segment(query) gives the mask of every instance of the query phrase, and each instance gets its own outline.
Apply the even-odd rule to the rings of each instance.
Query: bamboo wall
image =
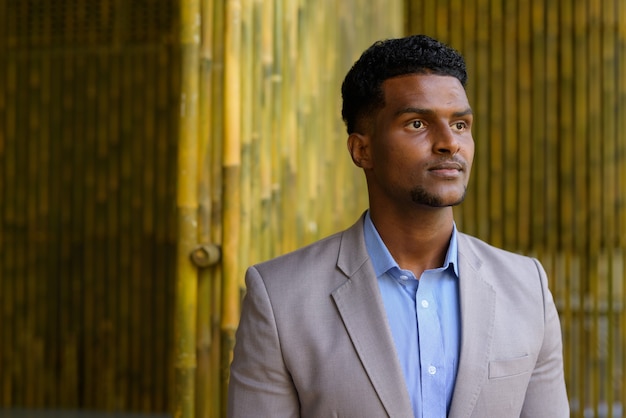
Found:
[[[0,407],[120,410],[150,412],[166,410],[170,404],[172,319],[175,230],[175,161],[170,157],[176,154],[179,59],[175,39],[178,9],[175,2],[98,0],[56,1],[0,0]]]
[[[547,268],[563,324],[567,383],[574,416],[619,416],[626,394],[624,378],[626,319],[624,313],[626,211],[622,195],[626,184],[625,150],[626,82],[625,64],[626,4],[620,0],[532,0],[525,2],[486,0],[343,0],[178,0],[0,0],[0,407],[34,407],[159,412],[173,411],[182,416],[216,417],[223,413],[226,380],[246,265],[285,252],[349,225],[367,205],[362,174],[352,167],[345,146],[345,132],[339,115],[341,78],[363,49],[377,38],[402,35],[404,15],[410,32],[432,34],[465,53],[470,71],[468,95],[475,111],[476,156],[468,200],[457,210],[458,227],[502,247],[539,257]],[[220,243],[223,255],[220,265],[199,269],[188,258],[196,243]]]
[[[624,369],[626,357],[626,331],[625,302],[626,210],[623,197],[626,190],[626,2],[619,0],[538,0],[522,1],[456,0],[409,1],[408,18],[410,32],[430,34],[450,43],[466,55],[470,75],[468,94],[475,113],[476,154],[468,199],[457,212],[459,228],[505,248],[539,257],[547,268],[562,323],[566,378],[573,416],[622,416],[626,392]]]
[[[161,0],[0,0],[0,408],[12,407],[151,412],[174,412],[178,416],[218,416],[222,414],[228,363],[238,316],[244,266],[299,246],[350,224],[366,206],[361,175],[350,165],[340,113],[340,80],[361,51],[377,38],[402,35],[402,1],[183,0],[176,2]],[[197,243],[220,243],[224,257],[220,266],[198,269],[190,263],[189,253]]]
[[[341,120],[340,85],[346,72],[364,49],[376,39],[402,35],[403,2],[383,0],[327,0],[277,1],[242,0],[225,2],[189,1],[189,5],[200,9],[202,16],[198,49],[200,55],[198,83],[199,135],[199,225],[200,241],[222,243],[223,260],[220,268],[201,271],[197,290],[199,304],[196,397],[196,411],[199,416],[218,416],[224,409],[227,375],[239,313],[245,268],[251,264],[289,251],[351,224],[366,207],[367,201],[362,174],[353,167],[347,151],[345,129]],[[181,405],[180,410],[190,409]]]

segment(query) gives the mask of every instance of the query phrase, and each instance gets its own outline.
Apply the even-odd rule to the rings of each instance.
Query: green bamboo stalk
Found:
[[[96,166],[96,137],[94,129],[96,125],[95,104],[96,97],[92,81],[96,79],[93,61],[85,54],[81,54],[78,58],[78,64],[77,73],[80,78],[80,83],[76,87],[80,90],[76,92],[79,105],[78,115],[81,120],[80,133],[85,148],[81,154],[84,174],[80,179],[77,187],[81,187],[85,200],[76,202],[76,207],[84,213],[84,219],[80,231],[80,241],[84,241],[86,237],[93,238],[96,234],[96,212],[95,208],[96,192],[96,172],[101,168]],[[95,262],[97,252],[92,238],[84,246],[84,263],[80,272],[83,284],[82,293],[84,304],[84,329],[83,333],[84,367],[82,376],[83,382],[85,404],[96,409],[98,395],[96,377],[99,373],[98,367],[96,341],[96,333],[98,325],[98,300],[95,292],[96,282],[100,279],[96,277]]]
[[[198,123],[197,107],[198,103],[199,34],[200,4],[198,0],[185,0],[181,2],[180,21],[180,40],[182,56],[181,71],[181,105],[179,137],[177,185],[178,244],[177,242],[176,292],[174,342],[175,391],[174,404],[174,416],[183,418],[194,417],[195,395],[196,341],[197,289],[197,273],[189,258],[197,239],[197,177]]]
[[[211,149],[210,145],[212,118],[211,110],[213,51],[213,22],[214,5],[212,0],[202,0],[201,5],[201,29],[199,91],[198,166],[200,168],[198,182],[198,243],[211,243]],[[196,395],[195,415],[199,418],[209,418],[217,415],[219,394],[219,383],[215,383],[219,375],[211,362],[211,346],[219,341],[212,341],[212,318],[211,311],[212,305],[211,294],[212,280],[215,274],[212,269],[199,269],[198,276],[197,362],[196,381]]]
[[[6,272],[3,254],[6,254],[8,241],[6,235],[4,221],[4,205],[0,205],[0,278],[4,278],[4,280],[0,279],[0,296],[5,295],[1,300],[0,317],[0,323],[8,324],[11,318],[10,307],[8,302],[4,304],[5,299],[10,299],[6,295],[10,295],[10,281]],[[0,369],[4,370],[3,376],[0,376],[0,402],[6,405],[7,390],[10,372],[11,341],[12,341],[10,333],[11,327],[7,325],[0,329]],[[7,129],[7,125],[4,118],[0,118],[0,196],[6,196],[6,189],[7,179],[3,168],[6,166]],[[3,58],[2,65],[0,65],[0,108],[4,113],[7,106],[7,77],[8,49],[5,42],[0,42],[0,54]],[[4,3],[0,3],[0,26],[6,28],[7,5]]]
[[[209,151],[211,207],[211,242],[223,244],[223,221],[221,215],[223,211],[223,171],[224,145],[223,141],[224,133],[224,81],[225,15],[225,2],[213,1],[213,18],[207,24],[213,28],[211,45],[213,50],[212,59],[213,59],[210,102],[211,110],[211,139]],[[221,404],[227,381],[227,375],[223,369],[221,331],[222,309],[222,288],[223,278],[221,264],[215,268],[211,277],[210,296],[208,300],[210,304],[211,329],[210,365],[213,378],[211,380],[211,413],[213,417],[221,416],[221,410],[226,408]]]
[[[520,211],[518,219],[518,248],[522,251],[528,251],[531,245],[531,218],[533,214],[531,210],[532,192],[531,188],[532,174],[531,146],[532,124],[522,122],[532,120],[532,104],[531,100],[532,78],[531,12],[530,3],[523,2],[518,5],[518,58],[519,69],[518,96],[518,117],[521,122],[518,126],[518,135],[520,139],[518,143],[519,163],[518,168],[519,172],[518,183]]]
[[[223,291],[222,296],[223,300],[221,324],[222,341],[222,364],[223,370],[227,371],[234,343],[234,335],[239,319],[239,306],[240,294],[239,290],[240,274],[238,262],[241,214],[241,90],[241,16],[242,10],[240,1],[234,0],[228,0],[225,7],[224,88],[224,139],[223,158],[224,176],[223,180],[224,190],[229,191],[223,195],[223,210],[222,215],[224,227],[223,244]]]
[[[48,111],[48,118],[43,124],[42,130],[49,133],[47,151],[49,158],[48,169],[42,173],[47,178],[41,181],[47,182],[49,205],[49,213],[45,227],[47,234],[46,244],[49,260],[44,267],[48,276],[50,293],[57,295],[53,304],[48,297],[44,299],[46,308],[46,355],[45,364],[50,365],[62,358],[63,332],[60,328],[62,318],[60,306],[61,299],[60,295],[64,288],[63,280],[60,274],[61,270],[61,252],[60,248],[63,242],[59,228],[62,223],[62,217],[60,211],[61,203],[59,199],[61,192],[60,188],[63,170],[60,165],[63,142],[59,134],[63,131],[62,120],[61,86],[63,58],[58,55],[49,55],[46,61],[46,69],[42,72],[47,76],[43,84],[47,91],[42,104]],[[52,369],[47,365],[49,373],[45,384],[46,392],[45,396],[49,403],[60,404],[60,390],[57,382],[61,380],[61,374],[60,367]],[[57,272],[52,275],[48,272]]]
[[[559,7],[560,36],[559,51],[561,63],[559,67],[559,110],[558,115],[560,135],[564,138],[574,138],[574,98],[573,94],[574,78],[573,10],[571,0],[561,0]],[[567,251],[573,249],[574,239],[574,212],[575,206],[574,177],[574,146],[573,141],[559,141],[559,156],[558,161],[560,169],[559,174],[560,178],[559,187],[561,191],[558,216],[559,220],[559,246]]]
[[[131,405],[131,395],[133,384],[130,380],[131,376],[131,339],[134,331],[131,325],[131,304],[135,301],[132,292],[132,256],[132,230],[133,220],[131,211],[133,195],[132,181],[133,173],[132,145],[134,136],[133,132],[132,95],[124,95],[120,103],[120,186],[120,206],[124,209],[120,210],[119,264],[119,268],[122,279],[117,297],[118,301],[119,339],[119,350],[118,367],[122,371],[118,384],[120,405]],[[120,88],[121,92],[133,91],[132,70],[134,66],[133,55],[126,53],[122,55],[120,66]]]
[[[517,135],[518,126],[517,115],[517,74],[518,64],[516,54],[510,52],[516,50],[517,34],[517,2],[505,2],[503,15],[504,25],[502,50],[503,48],[504,72],[502,80],[503,100],[504,112],[502,116],[504,121],[502,133],[503,148],[503,172],[504,178],[503,205],[504,221],[502,227],[502,245],[511,250],[518,250],[516,219],[520,216],[517,190],[518,178],[518,169],[517,150],[520,140]]]
[[[585,232],[575,234],[574,239],[576,252],[581,258],[581,276],[585,275],[590,264],[587,259],[586,244],[587,229],[586,217],[589,212],[588,197],[588,190],[586,186],[587,172],[587,163],[586,159],[587,147],[587,131],[588,125],[587,120],[588,110],[587,82],[589,74],[587,66],[583,64],[576,72],[574,88],[574,117],[575,139],[574,162],[576,169],[574,173],[575,191],[575,201],[577,205],[577,210],[574,215],[576,230]],[[580,13],[587,8],[583,1],[577,0],[573,4],[574,11],[574,56],[575,62],[587,63],[589,58],[587,54],[588,46],[588,35],[586,29],[586,13]],[[590,333],[585,331],[584,321],[579,321],[579,334],[582,339],[581,349],[583,354],[578,357],[577,370],[585,370],[587,362],[591,358],[585,358],[585,354],[589,356],[594,352],[594,348]],[[580,411],[592,401],[587,397],[594,385],[590,380],[580,379],[576,384],[580,400]],[[586,278],[580,285],[579,301],[581,309],[585,308],[585,300],[589,291],[590,284]],[[587,311],[581,311],[586,315]],[[589,389],[585,387],[589,384]]]
[[[489,174],[488,178],[489,196],[489,208],[490,228],[488,239],[492,244],[500,247],[504,245],[503,229],[504,223],[504,193],[507,188],[504,183],[508,167],[504,166],[503,162],[506,158],[504,154],[504,142],[508,139],[504,133],[504,124],[509,122],[504,116],[504,96],[503,89],[497,88],[491,88],[489,96],[489,124],[488,129],[490,141],[487,151],[489,155]],[[491,3],[489,16],[491,29],[489,47],[491,52],[490,61],[490,75],[488,79],[495,85],[504,85],[504,66],[506,53],[504,49],[503,4],[497,3]],[[482,148],[481,141],[477,147]]]
[[[174,142],[170,133],[172,129],[173,113],[168,103],[171,97],[170,88],[170,77],[157,77],[156,98],[156,111],[158,116],[155,121],[156,125],[155,198],[154,207],[156,224],[154,233],[155,237],[154,267],[155,275],[155,313],[156,323],[167,324],[171,322],[171,304],[173,289],[171,270],[172,258],[169,243],[173,241],[170,237],[171,223],[166,220],[171,219],[170,209],[173,198],[168,186],[171,182],[169,178],[172,171],[170,167],[173,163],[169,149]],[[172,380],[169,375],[170,367],[155,367],[153,411],[168,411],[170,406],[168,389]],[[154,358],[158,363],[168,359],[170,348],[169,344],[163,344],[164,341],[171,341],[169,327],[158,327],[157,337],[155,339]],[[172,47],[168,46],[159,53],[156,65],[158,74],[166,74],[174,68],[172,79],[176,79],[176,67],[172,57]]]
[[[545,16],[543,0],[533,0],[530,6],[530,13],[531,67],[531,82],[530,89],[531,93],[529,102],[531,119],[533,123],[529,124],[529,141],[524,141],[529,144],[530,194],[529,217],[533,218],[530,224],[530,235],[528,243],[534,249],[541,250],[545,248],[546,212],[545,206],[546,196],[546,189],[545,184],[550,181],[546,172],[546,118],[548,111],[545,106],[546,82],[546,58],[545,51],[546,47],[545,32]],[[524,250],[529,251],[530,247]]]
[[[69,54],[63,54],[61,59],[62,83],[61,104],[62,108],[61,119],[61,129],[62,153],[70,163],[63,165],[61,169],[60,203],[60,229],[68,232],[61,234],[59,246],[60,250],[60,266],[59,273],[62,278],[60,305],[60,328],[62,344],[62,366],[59,378],[65,383],[60,387],[59,399],[61,403],[69,408],[78,408],[77,390],[78,386],[78,353],[79,339],[77,322],[78,315],[72,315],[72,308],[79,305],[74,301],[80,301],[76,289],[78,281],[74,280],[76,268],[80,265],[80,260],[73,259],[73,254],[76,240],[74,224],[79,218],[79,213],[74,212],[74,202],[72,197],[74,193],[74,178],[80,178],[76,172],[76,164],[77,157],[73,144],[76,137],[73,126],[73,120],[70,116],[74,111],[75,103],[74,93],[72,88],[75,73],[73,57]]]
[[[558,112],[559,104],[559,63],[557,58],[559,50],[559,12],[557,8],[546,6],[545,41],[546,84],[543,88],[546,99],[545,105],[546,113],[546,129],[545,134],[546,160],[546,199],[543,207],[545,212],[545,242],[546,248],[551,254],[556,255],[560,249],[558,245],[560,232],[558,228],[559,220],[560,185],[559,168],[554,162],[558,161],[560,155],[559,126]],[[560,284],[560,281],[556,281],[554,276],[550,276],[554,284]],[[559,289],[555,289],[555,297],[560,298]]]
[[[106,92],[106,101],[102,103],[101,113],[107,118],[106,136],[100,139],[106,143],[110,151],[108,155],[109,161],[106,185],[108,197],[106,211],[107,227],[105,248],[108,262],[107,274],[110,278],[106,298],[108,310],[107,315],[109,334],[107,345],[106,361],[107,367],[104,378],[109,392],[106,407],[110,411],[120,408],[117,376],[122,374],[120,367],[120,342],[122,338],[119,313],[119,294],[124,280],[119,255],[118,239],[122,233],[120,226],[121,196],[120,191],[121,160],[120,155],[121,118],[119,107],[121,100],[121,70],[119,49],[112,48],[110,58],[104,62],[100,70],[102,76],[108,77],[109,81]],[[160,349],[156,343],[154,350]]]

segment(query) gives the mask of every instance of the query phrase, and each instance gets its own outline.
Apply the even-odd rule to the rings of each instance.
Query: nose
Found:
[[[442,125],[437,131],[433,143],[433,152],[437,154],[445,154],[454,155],[458,153],[460,149],[460,143],[459,139],[455,133],[453,132],[451,127],[446,124],[442,124]]]

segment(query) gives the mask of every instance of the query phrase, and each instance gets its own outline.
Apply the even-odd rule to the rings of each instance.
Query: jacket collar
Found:
[[[381,402],[389,416],[413,416],[411,405],[400,364],[396,354],[394,343],[387,321],[385,310],[374,271],[368,256],[363,237],[363,216],[356,223],[342,234],[337,266],[347,277],[346,282],[332,293],[333,298],[357,353]]]

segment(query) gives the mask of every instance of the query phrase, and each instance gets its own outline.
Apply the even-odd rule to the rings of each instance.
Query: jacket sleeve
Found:
[[[233,360],[231,365],[228,397],[227,416],[231,418],[264,417],[299,417],[299,402],[296,390],[283,360],[278,332],[270,299],[262,277],[255,267],[250,267],[246,273],[246,281],[247,291],[243,303],[240,323],[236,335]]]
[[[544,314],[544,337],[542,346],[528,386],[521,417],[535,418],[539,417],[562,418],[570,417],[569,406],[563,372],[562,341],[559,319],[553,298],[548,288],[546,272],[538,261],[534,260],[539,272],[543,294]]]

